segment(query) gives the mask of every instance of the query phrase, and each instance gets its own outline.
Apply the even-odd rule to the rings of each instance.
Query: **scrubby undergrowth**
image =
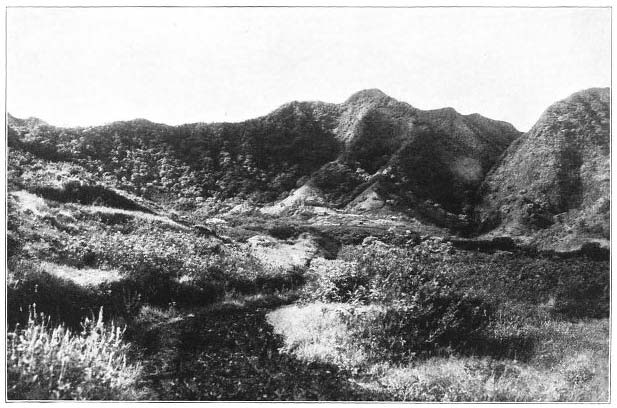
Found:
[[[313,262],[301,304],[293,305],[271,312],[267,319],[285,340],[283,351],[307,362],[328,363],[353,372],[361,388],[377,399],[421,401],[608,401],[608,276],[606,263],[587,259],[563,260],[514,256],[504,253],[482,255],[455,251],[447,244],[438,240],[424,242],[407,250],[372,241],[360,247],[346,247],[341,252],[342,260]]]
[[[7,395],[9,399],[28,400],[66,399],[71,400],[132,400],[142,398],[145,394],[138,384],[141,368],[137,365],[127,364],[127,355],[129,347],[122,339],[124,330],[117,326],[107,325],[103,322],[103,308],[96,320],[84,319],[81,332],[76,333],[62,325],[53,328],[44,314],[37,314],[35,308],[31,308],[27,326],[8,333],[7,356]]]

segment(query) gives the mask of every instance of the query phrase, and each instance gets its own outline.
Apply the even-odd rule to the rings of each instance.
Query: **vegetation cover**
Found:
[[[37,120],[9,119],[7,259],[7,382],[9,399],[168,400],[306,400],[451,401],[608,401],[610,268],[603,251],[545,252],[520,247],[511,237],[483,241],[456,237],[442,225],[470,226],[476,210],[474,191],[517,132],[506,124],[448,109],[422,112],[371,89],[357,94],[343,104],[291,103],[265,117],[242,123],[169,127],[140,120],[95,128],[59,129]],[[292,211],[261,211],[299,186],[310,192]],[[583,95],[557,107],[568,111],[574,105],[578,116],[601,106]],[[368,202],[380,204],[379,211],[368,210]],[[597,114],[596,124],[602,130],[603,118]],[[518,150],[516,143],[503,158]],[[385,140],[370,138],[378,132]]]
[[[7,333],[8,340],[7,353],[7,379],[9,386],[7,393],[8,399],[41,400],[54,399],[77,400],[101,400],[105,399],[124,400],[132,400],[141,397],[136,383],[140,373],[140,366],[128,364],[126,358],[129,346],[122,341],[123,331],[120,327],[104,324],[102,307],[97,320],[84,319],[81,333],[74,333],[63,325],[52,328],[44,314],[37,314],[34,305],[31,310],[26,327],[22,329],[18,327],[14,331]]]

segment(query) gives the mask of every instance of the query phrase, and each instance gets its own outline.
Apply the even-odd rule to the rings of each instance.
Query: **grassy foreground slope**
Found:
[[[330,363],[354,373],[354,381],[364,390],[372,392],[375,399],[418,401],[606,401],[608,397],[608,289],[608,264],[599,261],[551,259],[504,253],[485,254],[451,250],[450,245],[437,241],[423,241],[409,250],[377,242],[359,248],[347,247],[341,251],[342,261],[324,261],[312,264],[309,274],[319,276],[304,293],[303,302],[270,312],[268,319],[285,340],[285,351],[304,361]],[[403,288],[415,288],[408,292]]]

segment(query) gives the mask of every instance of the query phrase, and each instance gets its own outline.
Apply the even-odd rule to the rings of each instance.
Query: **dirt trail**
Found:
[[[171,400],[225,400],[248,401],[271,400],[366,400],[375,398],[349,380],[350,374],[332,365],[317,363],[306,363],[278,351],[283,345],[282,337],[273,333],[273,329],[266,319],[266,313],[272,308],[278,306],[276,302],[271,305],[243,305],[223,304],[197,311],[182,319],[175,319],[173,323],[155,327],[142,333],[141,340],[134,339],[144,350],[144,369],[147,374],[146,384],[149,389],[159,396]]]

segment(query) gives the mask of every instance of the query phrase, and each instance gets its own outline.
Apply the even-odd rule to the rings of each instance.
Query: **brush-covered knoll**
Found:
[[[437,200],[454,212],[459,212],[464,191],[475,188],[486,171],[518,133],[511,125],[473,115],[460,115],[453,110],[421,111],[373,89],[358,92],[341,104],[314,102],[290,102],[265,116],[238,123],[199,123],[174,126],[153,123],[143,119],[85,128],[58,128],[37,120],[21,120],[9,116],[9,147],[22,149],[48,160],[77,162],[100,177],[112,181],[118,188],[161,202],[197,204],[205,198],[225,199],[233,197],[261,202],[270,202],[283,199],[293,190],[311,180],[325,194],[326,204],[344,206],[385,173],[395,185],[391,188],[400,196],[416,195],[423,199]]]
[[[497,234],[532,237],[536,242],[561,249],[569,249],[591,240],[602,241],[610,238],[610,192],[610,92],[608,88],[595,88],[576,93],[548,108],[530,131],[512,144],[499,164],[487,177],[480,191],[481,199],[477,214],[484,230]]]

